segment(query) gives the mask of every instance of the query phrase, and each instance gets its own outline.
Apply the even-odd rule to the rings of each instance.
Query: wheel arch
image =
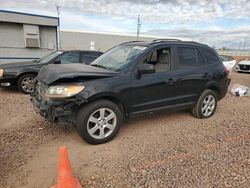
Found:
[[[221,94],[219,86],[215,83],[210,83],[212,84],[208,84],[204,89],[202,92],[208,89],[213,91],[216,92],[216,93],[218,97],[219,100],[221,98]]]
[[[19,80],[19,78],[26,74],[32,74],[36,76],[37,76],[38,73],[33,71],[28,71],[26,72],[22,72],[17,75],[17,80]]]
[[[110,101],[117,105],[121,111],[123,115],[129,114],[128,113],[128,108],[125,102],[120,98],[114,94],[108,93],[110,94],[107,94],[95,95],[91,97],[88,99],[88,103],[93,102],[99,100],[105,99]]]

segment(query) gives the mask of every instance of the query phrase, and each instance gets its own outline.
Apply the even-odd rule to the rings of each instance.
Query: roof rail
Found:
[[[171,41],[182,41],[178,39],[171,39],[165,38],[167,39],[154,39],[153,42],[158,42]]]
[[[120,43],[123,44],[131,43],[140,42],[146,42],[144,41],[127,41],[129,42]]]

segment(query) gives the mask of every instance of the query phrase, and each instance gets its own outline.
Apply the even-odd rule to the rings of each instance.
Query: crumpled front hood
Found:
[[[12,62],[8,63],[0,63],[0,68],[5,68],[3,69],[12,68],[17,68],[24,67],[29,66],[27,67],[34,66],[40,66],[40,65],[35,63],[31,61],[26,61],[24,62],[14,62],[10,63]]]
[[[58,80],[68,78],[68,79],[90,77],[111,77],[116,75],[117,73],[113,71],[95,67],[88,65],[87,65],[75,63],[73,64],[69,64],[53,65],[53,64],[45,66],[42,67],[37,77],[38,80],[47,85],[49,85]]]
[[[250,65],[250,61],[249,60],[246,60],[239,62],[239,65]]]

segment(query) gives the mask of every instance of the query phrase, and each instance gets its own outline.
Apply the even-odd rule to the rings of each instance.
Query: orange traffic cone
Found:
[[[82,188],[82,187],[79,181],[75,178],[74,178],[72,173],[67,151],[66,146],[62,146],[59,148],[60,156],[58,172],[58,181],[56,185],[50,187],[53,188]]]

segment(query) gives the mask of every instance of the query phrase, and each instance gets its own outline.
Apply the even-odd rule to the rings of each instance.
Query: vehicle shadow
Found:
[[[164,118],[164,122],[166,119],[173,118],[179,118],[177,117],[182,116],[184,118],[192,117],[192,116],[189,110],[182,110],[184,111],[172,112],[158,112],[150,114],[146,114],[140,115],[133,117],[127,118],[129,119],[124,119],[123,126],[124,128],[133,126],[137,124],[145,124],[150,121],[151,122],[159,122],[159,120],[163,120]]]
[[[0,92],[3,93],[17,93],[22,94],[17,88],[7,87],[0,87]]]

